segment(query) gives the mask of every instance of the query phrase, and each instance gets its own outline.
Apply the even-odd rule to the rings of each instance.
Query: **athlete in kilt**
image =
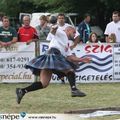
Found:
[[[37,90],[45,88],[49,85],[52,75],[53,72],[59,76],[63,76],[63,75],[67,76],[71,89],[71,96],[74,97],[83,97],[87,95],[76,88],[75,75],[74,69],[75,71],[76,65],[73,63],[84,62],[88,63],[92,60],[89,58],[79,58],[73,55],[72,55],[69,45],[68,39],[73,39],[75,35],[76,32],[74,28],[70,26],[63,31],[61,30],[57,27],[52,27],[51,32],[54,36],[50,42],[49,46],[49,50],[43,55],[41,55],[36,58],[35,58],[28,63],[25,67],[33,72],[34,75],[38,75],[40,76],[40,80],[41,81],[32,83],[30,86],[23,88],[16,88],[17,102],[19,105],[21,101],[21,100],[26,93]]]

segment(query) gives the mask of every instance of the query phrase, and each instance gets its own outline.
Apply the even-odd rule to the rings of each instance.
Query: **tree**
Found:
[[[33,1],[31,0],[30,1],[26,0],[14,0],[16,1],[10,0],[1,0],[0,5],[0,11],[5,13],[6,15],[11,16],[16,16],[21,12],[32,12],[34,8]]]
[[[119,5],[120,7],[120,1],[110,0],[28,0],[14,0],[16,1],[10,0],[1,0],[0,5],[0,12],[4,12],[6,15],[11,16],[15,16],[19,15],[20,12],[30,13],[37,12],[54,12],[73,13],[73,12],[78,13],[82,16],[87,12],[91,14],[92,16],[92,18],[96,18],[96,24],[99,24],[104,30],[106,23],[108,23],[110,20],[111,15],[114,10],[120,10]]]

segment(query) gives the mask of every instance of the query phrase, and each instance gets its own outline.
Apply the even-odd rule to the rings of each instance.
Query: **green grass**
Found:
[[[28,84],[0,84],[0,113],[18,113],[24,111],[28,113],[63,113],[67,111],[74,110],[78,110],[88,108],[92,108],[111,107],[120,107],[120,83],[111,83],[109,84],[79,84],[78,87],[79,88],[87,94],[87,96],[85,97],[78,97],[72,98],[70,95],[69,85],[67,84],[63,85],[59,84],[50,84],[48,88],[41,90],[40,90],[26,94],[22,100],[21,104],[19,106],[16,102],[16,98],[15,91],[16,87],[24,87],[30,85]],[[116,115],[114,116],[102,117],[86,119],[84,120],[114,120],[120,118],[120,115]]]

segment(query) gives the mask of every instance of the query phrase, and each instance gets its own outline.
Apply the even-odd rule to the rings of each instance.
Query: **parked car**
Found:
[[[31,16],[31,20],[30,25],[34,27],[35,27],[40,24],[40,23],[39,19],[41,15],[46,15],[46,16],[51,14],[49,13],[32,13]]]
[[[49,15],[54,16],[56,16],[60,13],[32,13],[31,17],[31,21],[30,25],[34,27],[38,25],[39,25],[39,19],[41,15],[47,15],[45,16]],[[65,13],[66,18],[66,22],[74,26],[74,23],[72,19],[71,20],[71,16],[73,16],[77,14],[75,13]]]

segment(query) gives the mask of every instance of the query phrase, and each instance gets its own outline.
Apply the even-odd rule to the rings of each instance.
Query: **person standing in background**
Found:
[[[48,24],[47,17],[45,15],[41,15],[43,16],[40,16],[39,21],[40,19],[40,25],[36,26],[37,33],[39,38],[39,40],[46,40],[47,36],[50,31],[50,27],[46,24]]]
[[[65,22],[65,15],[63,13],[59,13],[61,14],[58,14],[57,19],[57,21],[59,29],[63,30],[64,31],[66,27],[71,26],[71,25]],[[75,46],[76,48],[76,46],[80,41],[80,35],[78,31],[76,29],[76,33],[75,36],[73,40],[72,39],[70,40],[71,46],[70,44],[71,51]],[[72,43],[71,44],[71,42],[72,42]]]
[[[15,41],[16,43],[18,39],[17,38],[17,33],[15,29],[16,28],[11,27],[10,24],[9,18],[7,16],[3,16],[2,19],[2,26],[0,28],[0,44],[2,47],[6,47],[11,45],[15,43]]]
[[[82,39],[82,42],[85,43],[89,40],[89,37],[91,32],[91,28],[89,24],[91,19],[90,14],[86,13],[84,16],[84,20],[80,23],[78,27],[78,31],[80,35],[80,39]]]
[[[106,28],[104,33],[105,35],[106,42],[110,41],[108,40],[108,36],[114,33],[116,37],[116,42],[120,42],[120,13],[118,11],[114,11],[112,14],[112,19],[113,21],[107,24]]]
[[[37,39],[38,37],[36,29],[34,27],[30,26],[30,17],[28,16],[24,16],[23,19],[23,26],[18,29],[18,38],[19,42],[29,42],[33,40],[33,39]]]

